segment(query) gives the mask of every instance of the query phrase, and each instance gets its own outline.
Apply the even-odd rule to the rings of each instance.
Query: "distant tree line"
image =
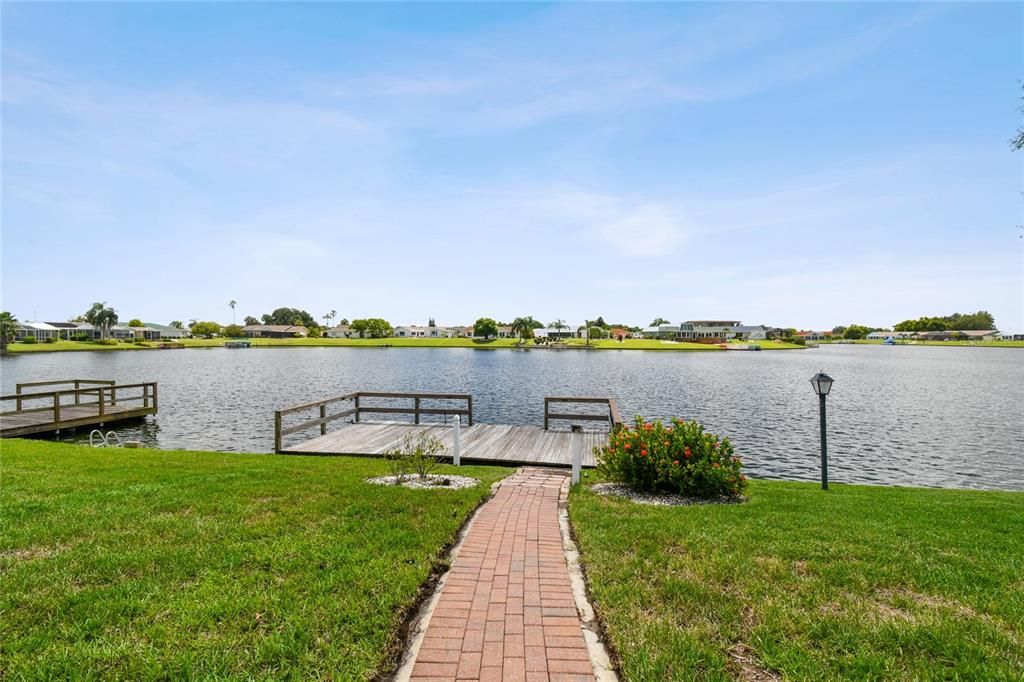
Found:
[[[916,320],[905,320],[893,326],[895,331],[917,332],[959,330],[987,330],[996,329],[994,317],[987,311],[982,310],[977,312],[964,314],[958,313],[942,317],[921,317]]]

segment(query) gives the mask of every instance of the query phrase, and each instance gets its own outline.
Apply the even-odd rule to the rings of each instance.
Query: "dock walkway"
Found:
[[[314,454],[382,456],[400,447],[408,435],[427,434],[440,440],[451,455],[455,449],[455,432],[458,427],[460,462],[514,465],[571,466],[570,454],[574,436],[568,428],[552,428],[553,422],[599,422],[598,427],[582,431],[582,467],[596,466],[593,449],[607,444],[609,432],[621,424],[617,406],[612,398],[545,398],[544,426],[477,424],[473,422],[472,397],[465,394],[387,393],[359,392],[275,411],[275,452],[287,454]],[[554,412],[553,406],[572,403],[599,407],[601,412]],[[285,445],[284,437],[319,427],[320,436]],[[303,412],[317,412],[320,417],[297,423],[286,423],[285,417]],[[372,418],[379,415],[412,417],[412,421],[365,421],[366,414]],[[332,431],[328,431],[328,423],[348,419]],[[332,414],[329,410],[340,404],[345,408]],[[411,405],[395,405],[399,401],[412,401]],[[456,427],[453,423],[457,417],[463,425]],[[433,419],[434,423],[426,423],[423,419]]]
[[[60,432],[69,429],[97,427],[124,420],[141,418],[158,412],[157,382],[118,385],[112,380],[70,379],[17,384],[15,394],[0,396],[0,402],[6,407],[14,407],[0,412],[0,438],[17,437]],[[52,390],[30,390],[48,386],[65,386]]]
[[[551,466],[568,466],[572,434],[567,430],[545,430],[537,426],[476,424],[460,429],[461,461],[476,463],[499,463],[507,465],[539,464]],[[405,435],[424,433],[438,438],[450,452],[453,447],[453,426],[441,424],[419,425],[393,422],[373,423],[346,424],[334,432],[283,448],[280,452],[288,454],[337,454],[382,455],[399,447]],[[584,431],[583,467],[596,466],[592,448],[606,445],[608,436],[608,431]]]

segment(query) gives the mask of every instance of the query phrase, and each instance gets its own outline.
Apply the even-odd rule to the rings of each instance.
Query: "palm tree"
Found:
[[[0,314],[0,353],[5,353],[8,345],[16,336],[16,327],[18,320],[9,312],[5,311]]]
[[[169,326],[173,328],[180,329],[184,328],[183,327],[183,323],[179,320],[175,320],[170,322]]]
[[[96,317],[98,313],[106,308],[107,306],[106,302],[95,302],[88,311],[84,315],[85,320],[96,327]]]
[[[531,316],[526,317],[519,317],[514,320],[510,326],[513,332],[523,340],[534,337],[533,331],[541,325]]]
[[[95,327],[99,328],[101,332],[101,338],[106,339],[109,332],[110,328],[118,323],[118,316],[116,311],[109,307],[104,307],[100,310],[94,313],[92,323]]]
[[[556,332],[560,332],[563,329],[567,329],[568,325],[566,324],[565,320],[558,318],[554,322],[550,323],[549,327],[556,329]]]
[[[235,300],[230,300],[228,304],[229,306],[232,310],[232,324],[235,324],[235,310],[237,303]]]
[[[325,321],[325,327],[330,327],[330,322],[336,315],[336,310],[332,310],[328,313],[322,316]]]

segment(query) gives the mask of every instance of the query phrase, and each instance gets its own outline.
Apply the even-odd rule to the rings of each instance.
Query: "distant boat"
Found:
[[[888,337],[883,341],[883,345],[896,345],[896,342],[893,337]]]
[[[229,341],[224,344],[225,348],[250,348],[252,344],[250,341]]]

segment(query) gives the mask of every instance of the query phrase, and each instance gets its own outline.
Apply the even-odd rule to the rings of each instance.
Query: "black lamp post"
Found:
[[[822,372],[820,372],[810,379],[815,392],[819,396],[820,414],[821,467],[821,486],[824,491],[828,489],[827,447],[826,430],[826,397],[829,393],[834,380]]]

